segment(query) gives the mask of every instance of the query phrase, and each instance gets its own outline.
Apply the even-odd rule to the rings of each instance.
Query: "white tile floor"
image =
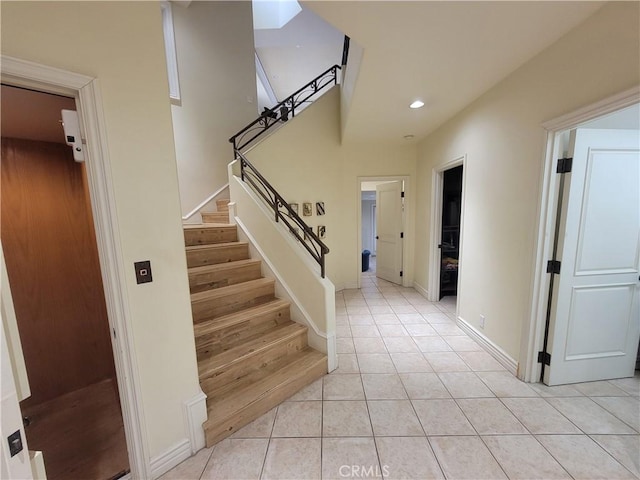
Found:
[[[372,271],[363,276],[363,289],[339,292],[336,296],[339,368],[214,447],[203,450],[168,473],[162,479],[318,479],[375,478],[434,479],[441,478],[490,479],[497,478],[524,479],[617,479],[640,478],[640,377],[557,387],[521,383],[454,324],[455,299],[446,297],[439,303],[430,303],[413,289],[402,288],[377,279]]]

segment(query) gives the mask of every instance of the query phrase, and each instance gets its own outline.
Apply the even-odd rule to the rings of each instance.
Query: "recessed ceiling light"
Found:
[[[421,100],[417,100],[412,103],[411,103],[409,107],[413,109],[415,109],[420,108],[424,106],[424,102],[420,101]]]

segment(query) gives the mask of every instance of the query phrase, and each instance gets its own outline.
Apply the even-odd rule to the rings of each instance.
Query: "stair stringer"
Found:
[[[231,200],[229,207],[229,222],[238,226],[238,238],[249,243],[251,257],[262,260],[263,277],[275,279],[277,297],[285,299],[291,303],[291,320],[308,327],[308,342],[311,347],[327,355],[328,371],[334,371],[337,365],[335,315],[335,285],[327,278],[321,278],[313,262],[308,255],[286,231],[273,221],[272,216],[253,192],[248,189],[233,173],[231,164],[229,168]],[[277,250],[287,249],[287,263],[295,262],[305,277],[305,281],[300,282],[284,273],[285,265],[277,265],[273,255],[267,252],[267,245],[278,245]],[[259,242],[258,235],[278,238],[278,242]],[[262,229],[255,225],[255,235],[248,223],[259,223]],[[314,317],[324,322],[326,329],[317,323]],[[242,209],[251,209],[250,215],[246,211],[243,220]],[[305,288],[312,289],[315,295],[309,295]],[[310,302],[309,297],[315,299]]]
[[[275,279],[275,287],[276,297],[291,302],[290,308],[291,320],[308,327],[308,344],[313,348],[327,355],[328,371],[330,372],[337,368],[336,339],[335,330],[330,333],[321,331],[295,294],[259,246],[240,218],[232,218],[238,228],[238,236],[240,240],[248,242],[251,258],[262,260],[262,275],[266,278]],[[331,308],[335,312],[335,294],[333,294],[334,304]],[[335,324],[335,313],[332,322]]]

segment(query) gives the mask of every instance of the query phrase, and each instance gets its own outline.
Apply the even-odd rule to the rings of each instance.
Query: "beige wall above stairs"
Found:
[[[325,355],[309,347],[307,340],[307,327],[291,321],[290,302],[275,297],[275,279],[262,278],[261,261],[249,258],[249,243],[238,241],[237,225],[229,225],[227,216],[226,223],[211,223],[184,226],[187,259],[200,383],[203,392],[207,395],[208,419],[204,424],[207,446],[211,446],[264,413],[327,372],[327,359]],[[203,214],[203,219],[224,220],[225,212],[220,211],[209,217]]]

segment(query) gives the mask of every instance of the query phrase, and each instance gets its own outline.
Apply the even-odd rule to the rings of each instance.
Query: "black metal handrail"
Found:
[[[267,205],[273,210],[275,222],[281,222],[287,227],[289,231],[304,247],[320,266],[321,273],[321,277],[325,278],[325,255],[329,253],[329,249],[313,231],[312,227],[308,226],[283,198],[247,159],[243,154],[236,150],[237,157],[240,161],[241,171],[241,179],[252,187],[255,192],[259,194]],[[303,236],[300,233],[302,230]]]
[[[320,266],[321,277],[325,279],[325,256],[329,253],[329,249],[313,230],[298,214],[253,165],[248,160],[242,153],[252,142],[265,133],[275,125],[279,123],[288,121],[289,116],[294,117],[298,108],[304,104],[326,87],[338,84],[338,71],[342,68],[338,65],[334,65],[271,109],[267,109],[255,120],[229,139],[233,146],[235,158],[240,160],[241,172],[241,179],[255,191],[273,211],[275,222],[282,222],[293,236],[297,239]]]
[[[301,105],[309,102],[311,98],[326,87],[338,84],[338,71],[342,68],[338,65],[334,65],[281,102],[269,109],[265,109],[260,116],[229,139],[233,145],[234,153],[238,159],[238,153],[241,152],[255,140],[278,123],[288,121],[289,117],[295,117],[296,111]]]

